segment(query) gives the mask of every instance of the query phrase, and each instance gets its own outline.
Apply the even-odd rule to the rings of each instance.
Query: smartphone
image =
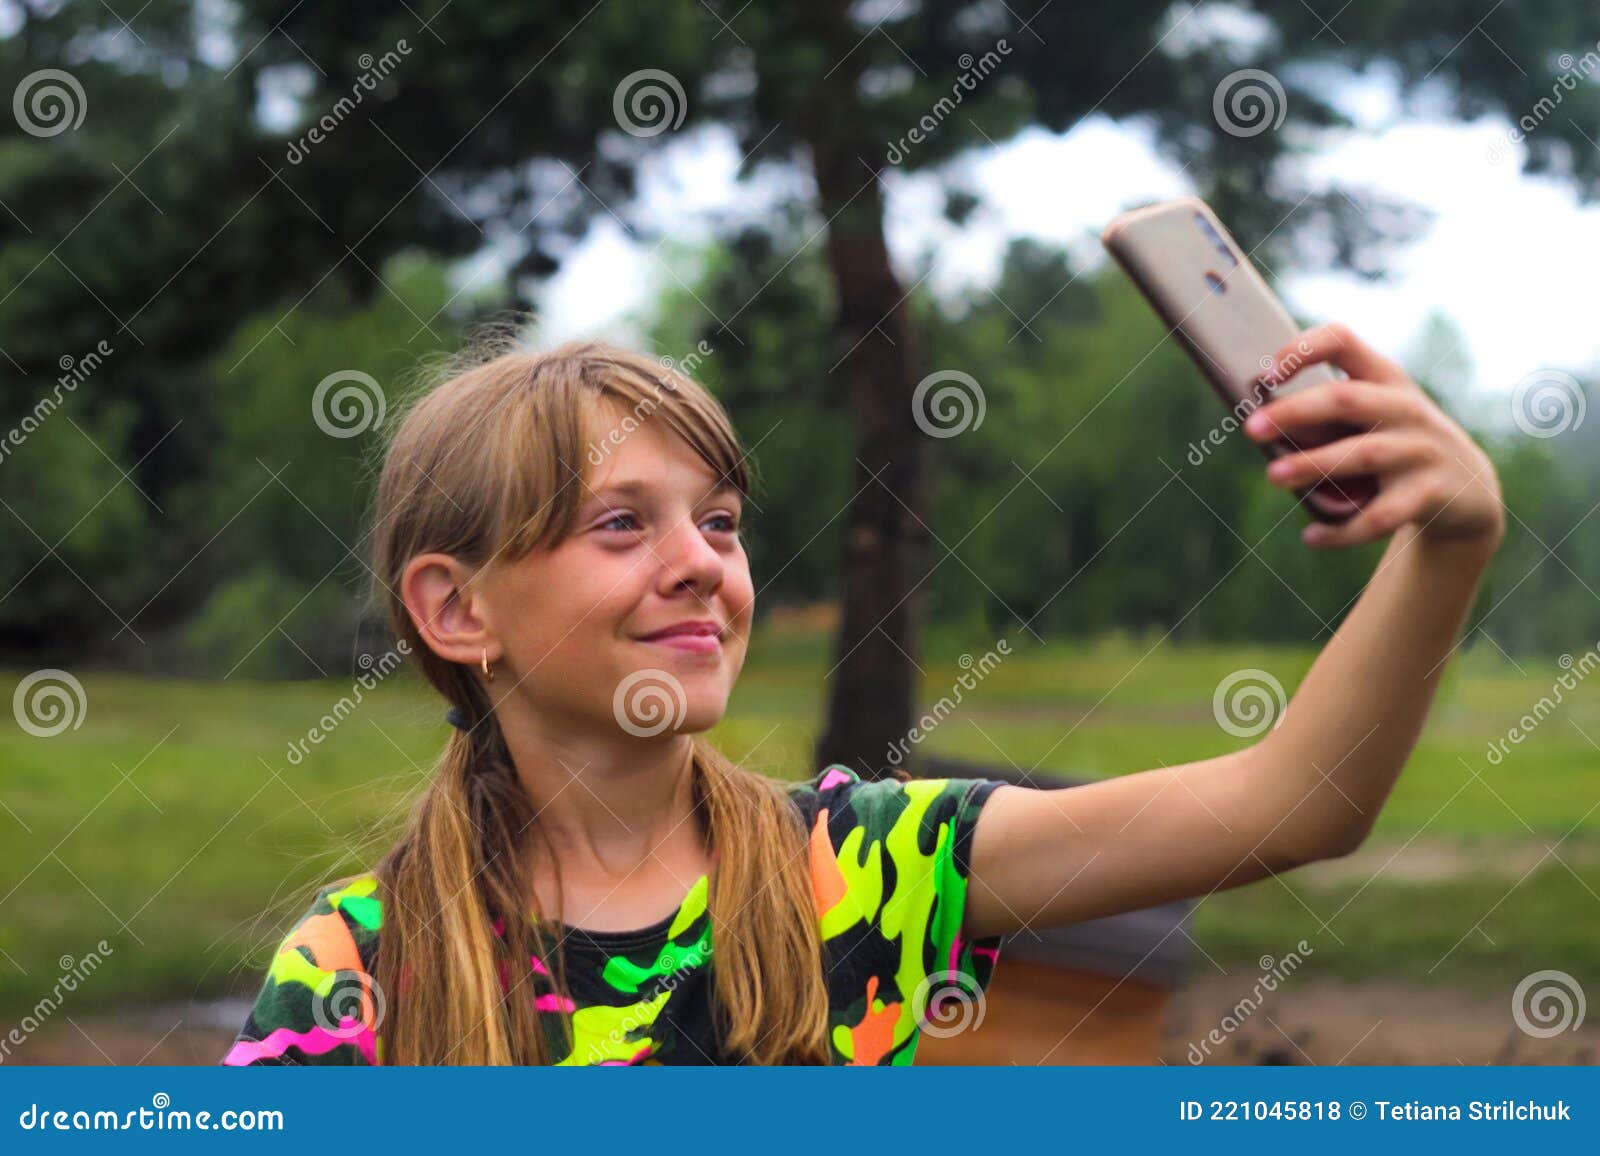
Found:
[[[1129,276],[1241,425],[1248,414],[1272,397],[1290,394],[1345,375],[1324,362],[1296,369],[1290,362],[1287,380],[1259,381],[1275,353],[1301,332],[1289,312],[1205,202],[1193,196],[1156,204],[1117,215],[1104,229],[1101,243]],[[1376,478],[1364,476],[1323,480],[1296,493],[1304,507],[1315,519],[1336,524],[1349,518],[1377,493]],[[1363,431],[1346,423],[1336,423],[1261,445],[1269,459],[1330,442]]]

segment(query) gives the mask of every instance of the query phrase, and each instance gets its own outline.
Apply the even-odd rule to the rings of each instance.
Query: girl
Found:
[[[988,983],[1002,936],[1211,893],[1351,851],[1363,841],[1415,742],[1444,665],[1504,529],[1498,482],[1488,458],[1401,370],[1337,325],[1305,332],[1278,357],[1340,365],[1351,378],[1269,402],[1246,421],[1247,435],[1262,442],[1345,421],[1363,432],[1271,463],[1268,479],[1291,490],[1323,479],[1378,474],[1380,494],[1347,523],[1306,527],[1311,547],[1349,546],[1394,535],[1368,587],[1309,671],[1281,723],[1249,749],[1067,789],[1033,789],[986,780],[865,781],[842,765],[791,788],[734,765],[699,735],[720,720],[746,655],[755,594],[740,531],[750,476],[727,415],[702,387],[651,359],[598,343],[569,344],[542,355],[501,348],[420,398],[391,440],[376,493],[374,574],[392,626],[450,706],[451,738],[404,834],[374,870],[323,888],[280,945],[254,1007],[225,1064],[911,1063],[925,1016],[952,990],[972,997]]]

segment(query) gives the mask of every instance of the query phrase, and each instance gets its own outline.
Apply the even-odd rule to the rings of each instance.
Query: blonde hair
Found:
[[[520,840],[536,821],[483,685],[471,672],[432,653],[396,593],[407,562],[422,552],[445,552],[475,566],[559,544],[574,528],[596,443],[586,440],[604,399],[661,422],[744,495],[750,484],[744,453],[723,407],[697,383],[655,360],[602,342],[571,342],[540,354],[503,342],[479,345],[446,365],[445,380],[415,400],[386,448],[374,502],[374,589],[397,636],[409,643],[428,681],[465,716],[469,729],[454,729],[402,836],[377,867],[384,913],[374,977],[388,998],[381,1062],[396,1064],[544,1064],[554,1057],[538,1017],[532,993],[522,987],[530,954],[553,963],[552,981],[565,992],[564,971],[532,894]],[[804,826],[780,784],[734,764],[700,735],[691,740],[696,804],[704,806],[715,857],[707,903],[714,937],[714,1019],[724,1052],[744,1063],[828,1063],[827,1000]],[[568,1048],[572,1046],[570,1019],[563,1019]]]

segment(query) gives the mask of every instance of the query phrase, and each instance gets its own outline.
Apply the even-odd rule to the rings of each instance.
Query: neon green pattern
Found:
[[[981,808],[999,781],[971,779],[863,782],[851,769],[835,764],[810,781],[791,785],[791,795],[808,836],[809,864],[829,1000],[829,1032],[836,1064],[910,1064],[930,1014],[947,999],[978,999],[991,979],[1000,941],[962,938],[971,839]],[[650,927],[620,934],[567,929],[559,947],[569,990],[557,991],[547,962],[534,958],[516,987],[534,1001],[560,1065],[730,1064],[717,1041],[712,1010],[713,937],[709,906],[710,877],[702,875],[674,913]],[[383,1014],[394,993],[374,992],[371,976],[383,914],[378,881],[370,872],[322,889],[277,950],[251,1014],[223,1063],[230,1064],[381,1064]]]

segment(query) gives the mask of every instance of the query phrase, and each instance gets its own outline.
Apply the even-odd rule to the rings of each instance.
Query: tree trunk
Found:
[[[814,88],[806,124],[821,209],[828,221],[826,251],[839,302],[840,346],[856,430],[853,496],[844,523],[842,610],[825,727],[815,753],[818,766],[841,762],[872,778],[883,777],[894,763],[889,750],[904,740],[912,720],[920,670],[917,662],[922,604],[920,585],[927,575],[926,438],[914,420],[912,401],[917,381],[917,353],[900,285],[891,268],[883,226],[883,206],[875,171],[883,143],[862,138],[855,97],[858,78],[851,64],[861,56],[849,51],[857,36],[840,5],[829,4],[815,8],[813,17],[823,22],[832,60],[845,59],[837,72]]]

